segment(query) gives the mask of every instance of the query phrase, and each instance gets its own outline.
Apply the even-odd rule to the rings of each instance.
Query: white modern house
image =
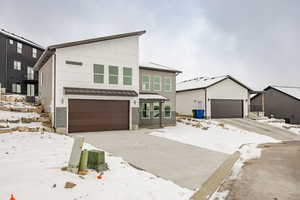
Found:
[[[192,111],[195,109],[204,110],[206,118],[241,118],[249,116],[250,96],[251,89],[231,76],[227,75],[226,76],[210,77],[201,77],[184,81],[177,83],[176,96],[176,113],[184,115],[192,115]]]
[[[46,112],[51,113],[53,126],[59,132],[86,132],[108,130],[134,129],[138,127],[139,119],[139,37],[146,32],[143,31],[128,33],[72,42],[49,46],[34,67],[35,71],[39,71],[39,95]]]

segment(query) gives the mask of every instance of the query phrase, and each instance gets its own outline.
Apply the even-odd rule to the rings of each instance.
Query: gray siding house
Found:
[[[140,78],[140,88],[139,92],[140,108],[140,116],[139,127],[152,127],[172,125],[176,125],[176,76],[181,72],[179,70],[151,62],[152,63],[146,63],[140,64],[139,70]]]
[[[277,86],[269,86],[264,89],[264,93],[256,95],[251,98],[251,105],[252,111],[263,111],[264,109],[265,116],[271,117],[272,114],[276,118],[285,119],[286,123],[296,124],[300,124],[300,87]],[[257,110],[257,108],[261,108],[261,110]]]

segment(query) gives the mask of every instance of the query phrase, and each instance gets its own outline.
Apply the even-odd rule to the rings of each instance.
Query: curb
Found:
[[[236,152],[232,154],[229,158],[225,160],[219,168],[202,184],[200,188],[190,199],[191,200],[207,200],[217,189],[226,176],[228,176],[230,173],[232,168],[235,163],[240,157],[240,152],[237,152],[236,150]]]

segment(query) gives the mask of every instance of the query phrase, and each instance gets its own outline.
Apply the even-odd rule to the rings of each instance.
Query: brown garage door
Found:
[[[105,131],[110,130],[129,130],[129,101],[124,101],[102,100],[94,100],[70,99],[69,102],[69,116],[68,129],[69,133],[81,132]]]
[[[214,118],[242,118],[243,116],[243,100],[239,100],[221,99],[212,99],[211,102],[211,117]]]

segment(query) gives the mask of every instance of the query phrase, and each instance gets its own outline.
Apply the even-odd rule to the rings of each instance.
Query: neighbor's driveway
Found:
[[[204,183],[229,155],[190,145],[146,134],[153,131],[145,129],[144,130],[130,131],[114,131],[89,133],[71,134],[74,135],[81,135],[85,137],[85,141],[97,147],[113,154],[121,157],[133,165],[155,175],[171,181],[182,187],[193,189],[199,188],[202,183]]]
[[[271,137],[278,140],[300,140],[300,136],[298,136],[295,134],[287,130],[264,123],[258,122],[254,120],[245,118],[246,119],[241,119],[235,118],[237,119],[218,119],[218,121],[220,121],[226,124],[237,127],[237,128],[242,129],[253,132]]]

